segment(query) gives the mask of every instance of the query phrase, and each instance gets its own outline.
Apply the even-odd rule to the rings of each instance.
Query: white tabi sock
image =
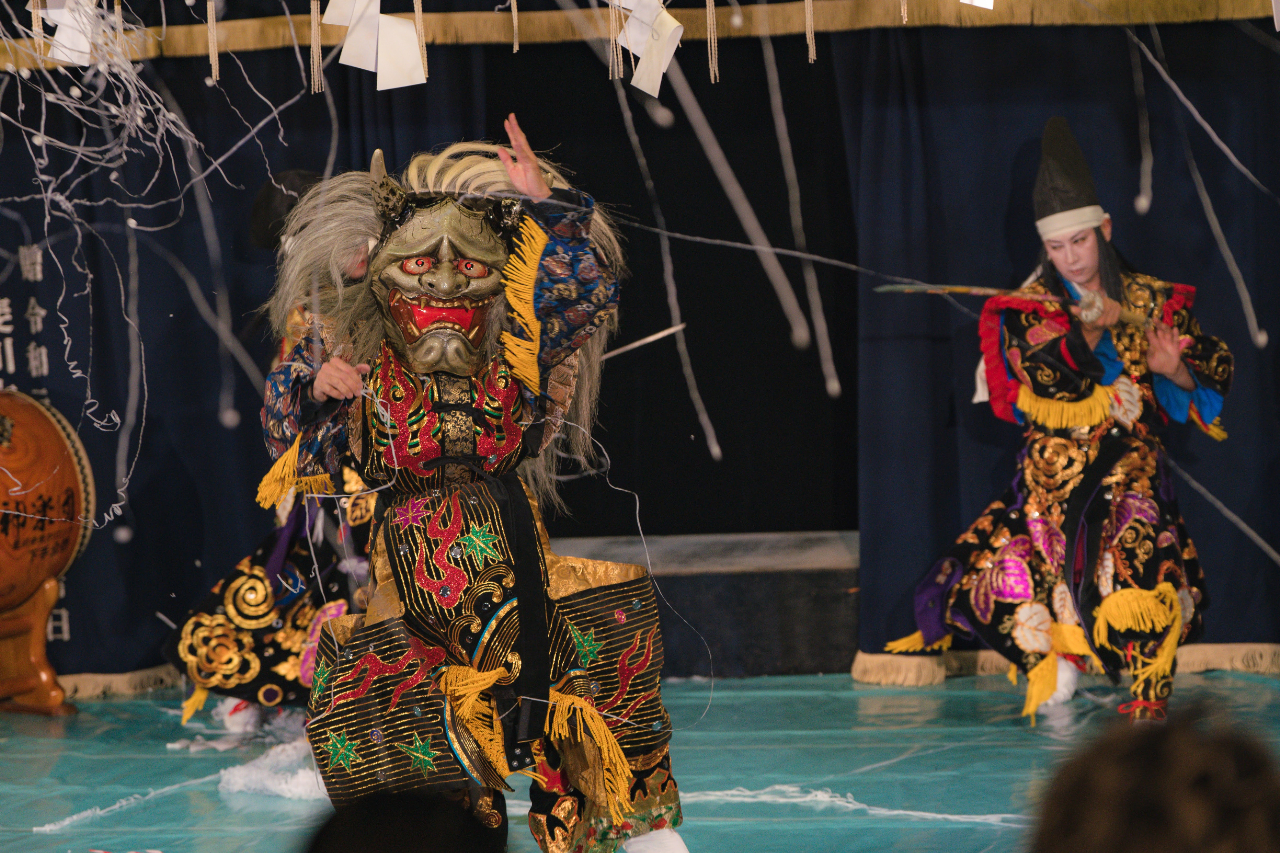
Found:
[[[689,853],[688,849],[679,835],[672,829],[668,827],[650,832],[627,840],[622,846],[622,850],[626,853]]]
[[[1078,682],[1079,671],[1074,664],[1059,655],[1057,659],[1057,686],[1053,694],[1041,704],[1041,708],[1052,707],[1064,704],[1072,699]]]

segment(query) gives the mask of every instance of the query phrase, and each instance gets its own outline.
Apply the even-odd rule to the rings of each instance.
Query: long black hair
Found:
[[[1111,241],[1106,239],[1100,226],[1093,228],[1098,247],[1098,265],[1099,275],[1103,290],[1106,296],[1119,303],[1124,304],[1123,273],[1133,273],[1133,268],[1118,250]],[[1047,275],[1050,270],[1057,271],[1042,244],[1040,262],[1043,273]]]

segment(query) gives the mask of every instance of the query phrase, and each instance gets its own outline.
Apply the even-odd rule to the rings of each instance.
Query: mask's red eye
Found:
[[[426,272],[431,269],[435,262],[431,257],[416,257],[403,260],[401,266],[402,270],[406,273],[413,275],[419,275]]]
[[[468,259],[460,259],[455,262],[455,268],[466,277],[473,278],[483,278],[490,274],[489,268],[485,265],[477,261]]]

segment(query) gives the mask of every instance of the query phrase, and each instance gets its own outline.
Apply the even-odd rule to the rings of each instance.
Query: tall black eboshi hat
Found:
[[[1043,135],[1041,160],[1033,191],[1033,204],[1037,228],[1042,239],[1049,239],[1100,225],[1107,216],[1100,204],[1087,162],[1064,117],[1052,117],[1046,124]]]

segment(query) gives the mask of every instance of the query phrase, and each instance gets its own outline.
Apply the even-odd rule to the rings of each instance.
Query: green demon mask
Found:
[[[409,193],[385,174],[380,151],[376,153],[371,171],[379,181],[376,200],[387,226],[369,261],[369,283],[382,311],[388,341],[417,374],[442,371],[459,375],[473,375],[483,366],[484,343],[491,312],[501,289],[501,275],[509,255],[507,235],[518,220],[518,207],[508,200]]]

